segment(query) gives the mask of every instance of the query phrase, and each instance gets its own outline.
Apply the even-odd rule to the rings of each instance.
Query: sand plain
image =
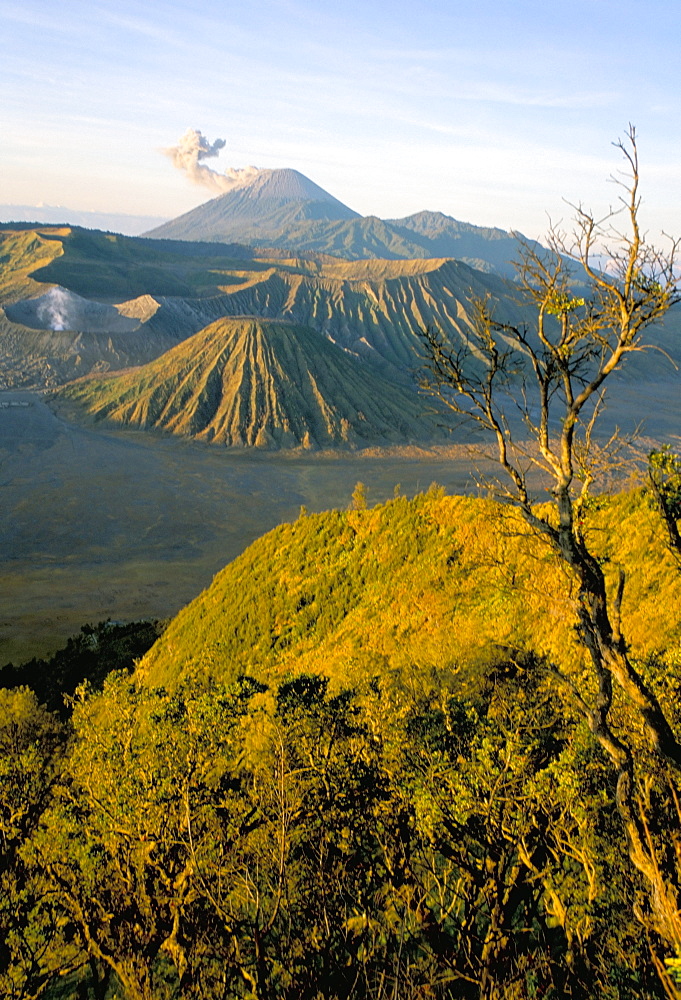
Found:
[[[390,453],[266,453],[257,449],[241,451],[132,430],[114,430],[77,417],[75,412],[47,400],[40,392],[0,391],[0,665],[55,650],[84,623],[172,616],[211,582],[214,575],[261,533],[298,516],[302,504],[311,512],[332,508],[347,508],[357,480],[366,484],[371,505],[392,497],[397,483],[408,497],[436,482],[452,493],[477,492],[473,465],[480,464],[462,443],[427,453],[396,449]],[[640,455],[655,442],[668,441],[678,447],[681,424],[681,374],[671,371],[665,381],[620,382],[614,389],[602,428],[607,433],[616,425],[629,434],[642,421]]]
[[[0,392],[0,663],[15,662],[56,649],[85,622],[171,616],[210,583],[214,574],[264,531],[298,516],[302,504],[311,511],[348,506],[355,483],[360,480],[367,484],[370,504],[392,497],[397,483],[408,496],[425,489],[435,480],[451,492],[475,488],[469,476],[470,462],[452,450],[437,456],[288,455],[234,450],[136,431],[119,431],[70,420],[61,408],[56,413],[39,392]]]

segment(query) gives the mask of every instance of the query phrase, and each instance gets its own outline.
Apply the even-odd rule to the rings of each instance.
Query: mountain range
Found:
[[[505,322],[530,326],[532,318],[519,301],[517,285],[508,280],[518,240],[506,232],[465,225],[440,213],[424,212],[399,220],[365,219],[295,170],[258,170],[239,186],[141,238],[70,227],[0,224],[0,387],[57,388],[70,380],[143,366],[137,371],[91,379],[64,394],[92,414],[119,423],[162,430],[229,446],[300,447],[360,446],[441,438],[436,420],[424,418],[424,404],[415,391],[414,375],[422,366],[422,331],[427,327],[438,329],[456,346],[469,344],[474,300],[487,299]],[[672,314],[658,331],[656,345],[676,358],[678,320]],[[662,353],[639,359],[637,377],[655,377],[665,363]]]
[[[470,295],[487,296],[504,303],[506,315],[520,317],[504,280],[450,259],[344,261],[325,256],[308,258],[254,258],[254,251],[244,246],[121,237],[81,229],[29,228],[0,230],[0,248],[6,259],[0,293],[0,373],[5,385],[55,386],[88,372],[119,369],[149,362],[222,317],[256,316],[308,327],[395,384],[410,385],[413,371],[419,364],[419,331],[427,324],[436,324],[457,340],[465,340],[470,325]]]
[[[297,253],[324,253],[350,260],[369,258],[398,259],[419,259],[437,257],[454,257],[482,270],[490,270],[507,277],[515,276],[512,262],[518,251],[518,238],[500,229],[480,227],[460,222],[440,212],[424,211],[402,219],[382,220],[372,215],[364,218],[294,169],[260,170],[251,181],[147,232],[147,236],[165,239],[244,243],[261,249],[275,248]]]

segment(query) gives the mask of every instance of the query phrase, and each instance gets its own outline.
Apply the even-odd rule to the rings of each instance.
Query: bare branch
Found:
[[[493,444],[504,483],[494,484],[495,496],[518,507],[531,530],[545,539],[562,561],[578,590],[578,633],[592,666],[589,683],[578,683],[567,671],[554,670],[612,762],[617,774],[617,804],[628,839],[630,860],[649,882],[651,907],[658,927],[672,944],[681,948],[681,930],[669,916],[675,897],[654,857],[634,808],[635,757],[628,732],[617,732],[611,716],[615,688],[636,718],[660,764],[681,772],[681,744],[658,698],[631,660],[622,624],[623,573],[613,595],[598,558],[591,549],[586,522],[591,489],[604,474],[617,474],[624,468],[626,442],[616,431],[604,441],[600,429],[607,382],[628,357],[652,347],[647,331],[681,300],[676,276],[679,241],[673,239],[665,252],[648,243],[640,225],[639,163],[636,130],[630,125],[624,137],[613,145],[624,159],[624,172],[612,179],[619,189],[619,204],[600,217],[577,204],[572,235],[551,227],[547,249],[521,241],[517,268],[520,305],[527,320],[513,323],[497,320],[490,300],[472,302],[474,319],[468,345],[454,349],[439,332],[425,331],[422,336],[428,365],[421,386],[444,402],[450,410],[475,421]],[[681,472],[660,459],[651,486],[664,517],[663,500],[676,499]],[[530,472],[548,479],[552,500],[551,514],[536,506],[530,490]],[[681,551],[677,521],[681,503],[667,523],[670,540]]]

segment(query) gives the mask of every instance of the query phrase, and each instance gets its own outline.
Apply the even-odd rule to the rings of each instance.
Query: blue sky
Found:
[[[218,0],[77,1],[0,0],[0,203],[62,205],[81,209],[174,216],[213,196],[190,182],[159,152],[193,127],[210,139],[224,138],[227,145],[211,167],[295,167],[360,213],[396,218],[423,209],[441,210],[462,220],[541,235],[551,219],[570,218],[564,199],[601,210],[617,197],[606,178],[621,165],[611,143],[634,121],[639,132],[645,222],[650,229],[681,232],[681,126],[678,94],[678,66],[681,47],[681,4],[619,0],[473,0],[326,3],[322,0]]]

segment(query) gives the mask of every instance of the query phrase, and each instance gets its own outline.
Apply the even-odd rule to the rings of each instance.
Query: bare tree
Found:
[[[613,438],[605,446],[597,442],[606,380],[633,354],[651,346],[646,333],[680,298],[675,278],[676,240],[665,253],[649,243],[640,227],[639,163],[635,128],[630,126],[624,138],[615,144],[625,160],[625,171],[614,179],[619,187],[619,206],[600,219],[580,205],[576,206],[575,230],[570,237],[553,227],[546,250],[525,243],[518,267],[519,286],[533,322],[521,326],[496,320],[489,301],[474,301],[474,322],[467,344],[456,348],[434,329],[423,331],[426,365],[422,386],[458,415],[472,420],[491,437],[502,477],[494,483],[497,496],[517,507],[534,533],[544,538],[575,579],[578,589],[578,633],[594,670],[589,684],[582,684],[553,667],[617,772],[617,805],[626,834],[630,859],[647,882],[648,912],[638,914],[648,927],[677,950],[681,945],[681,876],[678,859],[662,857],[651,833],[639,765],[630,736],[613,722],[613,692],[618,687],[645,734],[655,760],[674,798],[681,775],[681,744],[654,690],[632,663],[620,624],[620,608],[625,581],[622,572],[614,592],[609,592],[604,573],[584,531],[581,514],[604,454],[612,454]],[[552,508],[538,507],[530,485],[538,474],[549,484]],[[669,997],[677,994],[657,952],[654,956]],[[584,297],[573,290],[580,282],[589,288]],[[678,798],[674,823],[679,828]]]

